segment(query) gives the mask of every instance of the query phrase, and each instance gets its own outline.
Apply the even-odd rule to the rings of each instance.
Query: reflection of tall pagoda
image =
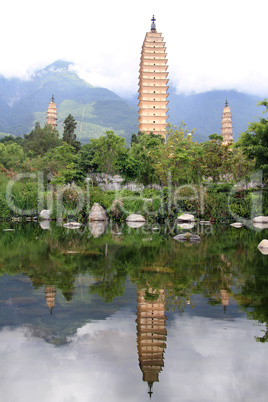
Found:
[[[227,101],[226,99],[226,103],[224,108],[223,109],[222,120],[221,131],[221,135],[223,138],[222,146],[223,145],[228,145],[233,143],[233,135],[232,126],[231,111]]]
[[[149,134],[151,133],[165,135],[165,131],[167,124],[167,115],[168,79],[166,51],[165,43],[163,40],[162,34],[156,31],[155,20],[153,15],[151,27],[151,31],[146,33],[142,48],[140,65],[139,86],[139,120],[139,131]]]
[[[56,291],[55,286],[51,285],[53,286],[46,286],[45,289],[45,294],[47,307],[49,308],[51,314],[52,314],[52,310],[55,304],[55,299]]]
[[[166,347],[165,343],[167,332],[165,326],[166,321],[165,310],[165,295],[164,290],[146,290],[144,289],[137,292],[138,296],[137,300],[138,304],[137,309],[137,339],[139,359],[139,363],[143,376],[143,381],[148,382],[149,388],[149,394],[151,398],[153,382],[159,382],[159,375],[164,365],[164,351]]]
[[[56,104],[54,101],[54,95],[52,95],[52,97],[51,101],[48,106],[47,116],[46,123],[46,124],[52,126],[52,128],[56,128],[57,126],[57,111]]]

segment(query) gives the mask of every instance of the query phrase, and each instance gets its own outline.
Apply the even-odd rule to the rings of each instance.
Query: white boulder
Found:
[[[76,222],[69,222],[65,224],[63,224],[63,227],[70,229],[78,229],[81,225],[80,223]]]
[[[107,216],[105,209],[100,205],[98,203],[94,203],[91,209],[91,211],[89,214],[89,218],[88,216],[89,221],[105,221],[108,219]]]
[[[264,239],[259,243],[258,248],[268,248],[268,240],[266,239]]]
[[[94,238],[98,238],[99,237],[105,232],[107,224],[107,221],[90,221],[88,224],[92,235]]]
[[[187,230],[194,228],[195,225],[193,221],[192,223],[179,223],[176,225],[182,229],[189,229]]]
[[[253,223],[268,223],[268,216],[259,216],[254,218],[253,219]]]
[[[50,230],[50,221],[48,220],[44,220],[40,222],[40,227],[44,230]]]
[[[253,226],[259,229],[268,229],[268,223],[253,223]]]
[[[145,218],[142,215],[138,214],[133,214],[129,215],[126,219],[126,222],[146,222]]]
[[[49,209],[45,210],[45,209],[41,211],[40,214],[40,218],[44,219],[45,220],[49,220],[51,215],[51,210],[47,210]]]
[[[126,221],[127,226],[133,228],[135,228],[136,229],[141,227],[145,225],[145,222],[140,222],[130,221]]]
[[[229,225],[236,228],[241,228],[243,226],[242,223],[238,222],[236,222]]]
[[[180,221],[193,222],[195,219],[194,215],[190,214],[183,214],[179,216],[178,216],[177,220]]]
[[[258,248],[262,254],[267,255],[268,255],[268,240],[266,239],[264,239],[259,243]]]

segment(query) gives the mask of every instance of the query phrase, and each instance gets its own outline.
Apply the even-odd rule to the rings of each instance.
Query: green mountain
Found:
[[[0,132],[22,135],[31,131],[38,120],[42,127],[45,123],[47,107],[53,93],[57,105],[58,119],[58,129],[61,134],[63,130],[63,120],[71,113],[78,123],[76,133],[78,138],[83,142],[87,142],[89,138],[97,138],[108,130],[114,130],[116,134],[124,136],[129,143],[131,135],[137,131],[137,110],[127,101],[107,89],[94,87],[79,78],[77,74],[69,69],[70,63],[58,61],[37,72],[29,81],[14,79],[6,79],[0,76]]]
[[[59,133],[63,133],[63,120],[71,113],[78,123],[76,133],[81,142],[86,142],[91,138],[97,138],[108,130],[112,130],[118,135],[125,137],[128,145],[132,134],[138,132],[138,122],[137,93],[131,100],[124,99],[108,89],[93,86],[81,79],[70,68],[71,63],[63,61],[58,61],[35,73],[27,82],[17,78],[7,79],[0,75],[0,137],[8,133],[22,136],[32,130],[36,121],[40,122],[42,127],[45,123],[47,108],[53,94],[57,105]],[[262,108],[255,106],[261,99],[252,95],[240,93],[236,91],[225,91],[221,90],[189,95],[177,94],[175,89],[172,85],[169,89],[169,116],[168,123],[178,125],[183,121],[187,126],[188,130],[196,129],[194,139],[199,142],[207,140],[208,136],[213,133],[220,134],[222,113],[227,98],[231,110],[235,142],[240,133],[246,130],[249,122],[254,120],[256,116],[261,116]]]
[[[197,94],[186,95],[182,94],[176,94],[175,90],[172,86],[169,89],[169,123],[177,125],[182,121],[187,125],[188,130],[196,129],[194,137],[199,140],[206,140],[210,134],[221,134],[221,128],[222,112],[227,100],[231,110],[234,138],[237,142],[240,133],[248,129],[248,123],[260,117],[264,108],[257,106],[257,102],[263,100],[256,96],[242,93],[232,90],[218,90]]]

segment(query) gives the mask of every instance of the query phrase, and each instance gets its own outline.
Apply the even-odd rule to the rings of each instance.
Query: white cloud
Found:
[[[106,401],[113,402],[146,400],[147,386],[142,380],[142,374],[139,368],[136,339],[136,316],[127,312],[120,312],[106,320],[92,322],[80,328],[67,346],[56,347],[34,336],[24,328],[13,330],[6,328],[0,332],[0,390],[1,398],[6,402],[18,401],[61,402],[71,402]],[[155,402],[166,400],[171,402],[177,401],[178,396],[185,402],[193,401],[220,402],[252,401],[263,402],[268,392],[267,374],[268,364],[268,345],[259,343],[254,340],[254,336],[261,336],[264,327],[244,318],[228,321],[198,317],[190,317],[185,314],[168,323],[164,367],[159,377],[159,383],[155,383],[153,389],[154,393],[153,398]]]
[[[93,85],[101,85],[120,92],[137,92],[140,51],[146,32],[150,30],[151,16],[155,13],[157,30],[163,34],[167,45],[170,79],[181,92],[198,92],[211,89],[235,89],[264,95],[268,93],[268,74],[265,48],[266,28],[266,19],[268,4],[266,0],[257,0],[253,3],[240,0],[227,0],[223,3],[210,0],[185,2],[150,0],[146,1],[138,0],[132,3],[120,0],[96,2],[92,3],[85,0],[78,0],[74,3],[69,0],[48,0],[41,5],[32,0],[19,1],[12,0],[1,5],[1,19],[0,34],[2,39],[0,73],[8,76],[17,75],[22,76],[61,58],[76,63]]]

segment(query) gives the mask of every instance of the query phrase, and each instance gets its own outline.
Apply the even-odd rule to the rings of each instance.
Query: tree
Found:
[[[125,163],[125,168],[126,178],[131,175],[134,179],[136,178],[141,184],[148,185],[159,182],[159,179],[156,173],[153,163],[154,154],[156,149],[163,144],[163,139],[160,135],[156,135],[152,133],[148,134],[143,133],[139,132],[137,136],[132,134],[131,146],[128,152],[128,157]]]
[[[127,153],[120,155],[119,159],[118,160],[117,165],[119,168],[120,172],[126,181],[132,181],[136,180],[139,176],[140,168],[140,161],[135,159],[134,157],[129,154],[129,152],[125,152]]]
[[[6,169],[11,170],[17,171],[21,169],[23,161],[25,157],[23,150],[23,148],[19,145],[17,143],[8,141],[4,144],[0,142],[0,164],[2,164]]]
[[[5,144],[7,143],[14,142],[16,138],[15,136],[11,135],[6,135],[6,136],[0,139],[0,143],[5,143]]]
[[[76,134],[74,133],[77,125],[77,123],[71,114],[69,114],[67,118],[64,120],[64,124],[63,141],[70,145],[74,147],[77,153],[80,150],[81,146],[81,145],[80,141],[76,140]]]
[[[84,144],[81,148],[78,155],[79,159],[79,166],[80,170],[84,172],[85,174],[90,173],[96,171],[98,166],[93,161],[95,153],[96,150],[95,150],[93,145],[88,143],[89,144]]]
[[[70,183],[75,178],[78,159],[77,155],[75,155],[75,148],[66,143],[62,143],[64,144],[54,149],[49,150],[43,158],[41,167],[45,169],[49,175],[53,176],[52,182],[57,184],[61,184]]]
[[[239,181],[244,179],[246,183],[246,187],[249,180],[250,175],[253,173],[255,164],[255,160],[250,159],[245,155],[240,147],[234,147],[232,151],[232,159],[231,163],[232,169],[232,175],[234,179],[234,180]]]
[[[222,137],[214,134],[210,136],[210,141],[203,142],[204,152],[203,160],[204,162],[204,176],[208,178],[212,178],[213,184],[217,181],[223,176],[231,172],[232,166],[232,152],[228,145],[222,145]]]
[[[126,153],[126,143],[124,138],[115,135],[113,131],[107,131],[105,136],[101,136],[100,138],[96,139],[91,139],[90,144],[94,153],[94,156],[92,160],[93,164],[97,165],[97,170],[102,173],[106,174],[106,188],[108,184],[108,175],[113,175],[120,172],[118,161],[121,156]]]
[[[259,122],[251,122],[249,125],[248,130],[241,134],[238,142],[237,146],[242,148],[244,154],[250,159],[255,161],[255,169],[260,169],[263,173],[264,180],[267,181],[268,175],[268,119],[262,117]],[[268,102],[266,99],[258,104],[258,106],[263,106],[266,108],[264,113],[268,113]]]
[[[26,133],[24,136],[25,141],[24,142],[24,151],[32,156],[36,156],[38,155],[42,156],[50,149],[55,148],[61,144],[61,140],[59,138],[59,134],[57,130],[49,125],[45,125],[45,127],[41,129],[40,123],[36,121],[35,128],[27,135]]]
[[[191,163],[194,159],[193,150],[193,144],[192,137],[193,131],[189,132],[186,128],[186,124],[182,123],[179,127],[168,125],[166,137],[166,142],[161,144],[155,151],[153,159],[154,161],[154,167],[163,185],[171,184],[176,186],[182,183],[188,183],[193,181]]]

